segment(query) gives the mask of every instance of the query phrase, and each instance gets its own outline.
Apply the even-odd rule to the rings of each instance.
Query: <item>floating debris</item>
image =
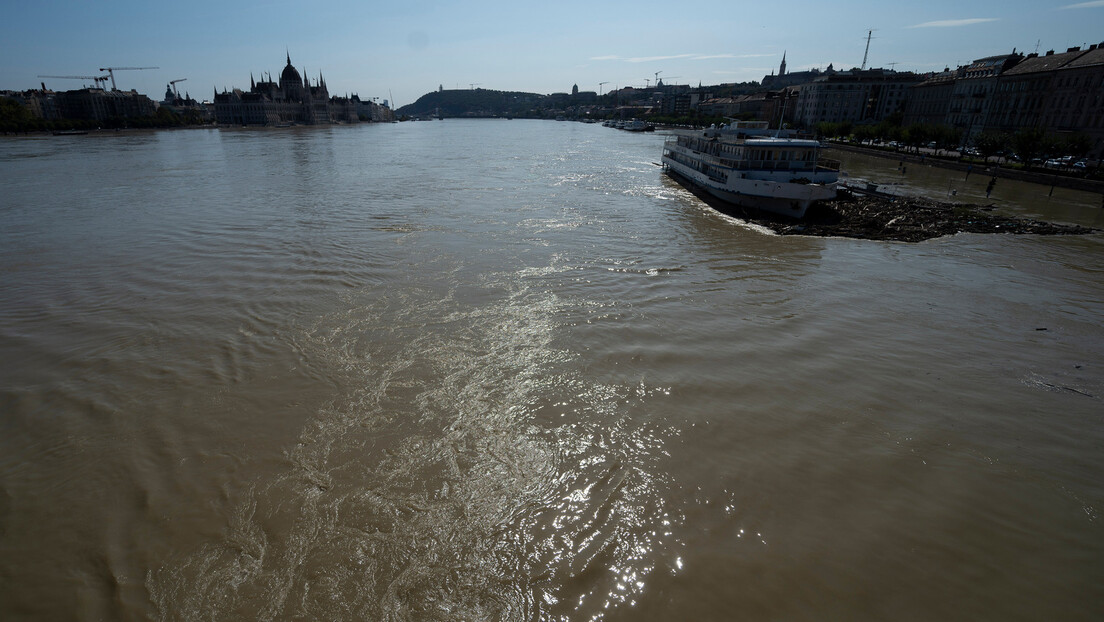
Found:
[[[990,233],[1056,235],[1087,234],[1097,230],[1083,226],[1055,224],[1036,220],[991,214],[992,206],[947,203],[919,197],[886,196],[878,194],[864,194],[841,191],[836,199],[812,205],[802,220],[794,221],[707,201],[718,210],[764,226],[781,235],[803,235],[914,242],[960,233]]]

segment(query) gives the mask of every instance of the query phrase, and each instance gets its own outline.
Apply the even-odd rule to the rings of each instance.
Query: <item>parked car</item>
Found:
[[[1046,160],[1044,164],[1045,168],[1069,168],[1072,164],[1072,156],[1065,156]]]

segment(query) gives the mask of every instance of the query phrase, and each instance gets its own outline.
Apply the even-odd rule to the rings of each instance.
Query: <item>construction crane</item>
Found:
[[[110,78],[107,76],[69,76],[47,75],[38,75],[39,78],[62,79],[72,79],[91,80],[95,82],[97,88],[103,88],[101,82],[105,82]]]
[[[107,71],[112,83],[112,91],[117,90],[113,72],[119,70],[140,70],[159,69],[159,67],[120,67],[112,68],[99,68],[99,71]]]
[[[600,91],[599,95],[601,96],[602,92],[602,89],[603,85],[610,83],[607,81],[603,82],[601,82],[599,83]]]
[[[470,85],[471,90],[474,90],[476,86],[478,86],[482,84],[480,83],[469,83]]]
[[[867,58],[870,54],[870,41],[871,37],[874,33],[874,29],[867,30],[867,51],[862,53],[862,65],[859,69],[859,71],[866,71],[867,65]],[[103,69],[98,71],[104,71]]]
[[[179,94],[176,87],[176,83],[188,80],[186,78],[182,78],[180,79],[173,80],[169,82],[176,98],[179,99]]]
[[[659,83],[659,81],[658,75],[663,72],[661,71],[654,72],[655,80],[657,87]]]

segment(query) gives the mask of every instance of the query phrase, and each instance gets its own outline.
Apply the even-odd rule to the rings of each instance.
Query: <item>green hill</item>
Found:
[[[396,109],[396,115],[422,117],[438,114],[442,117],[486,117],[509,116],[536,116],[538,110],[547,106],[549,96],[532,93],[499,91],[478,88],[458,90],[443,90],[427,93],[414,102]]]

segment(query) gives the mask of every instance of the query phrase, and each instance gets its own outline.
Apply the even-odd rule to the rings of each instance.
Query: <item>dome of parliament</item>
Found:
[[[281,83],[284,83],[293,81],[297,83],[302,83],[303,81],[299,73],[292,65],[290,61],[290,55],[288,55],[287,64],[281,74]]]

